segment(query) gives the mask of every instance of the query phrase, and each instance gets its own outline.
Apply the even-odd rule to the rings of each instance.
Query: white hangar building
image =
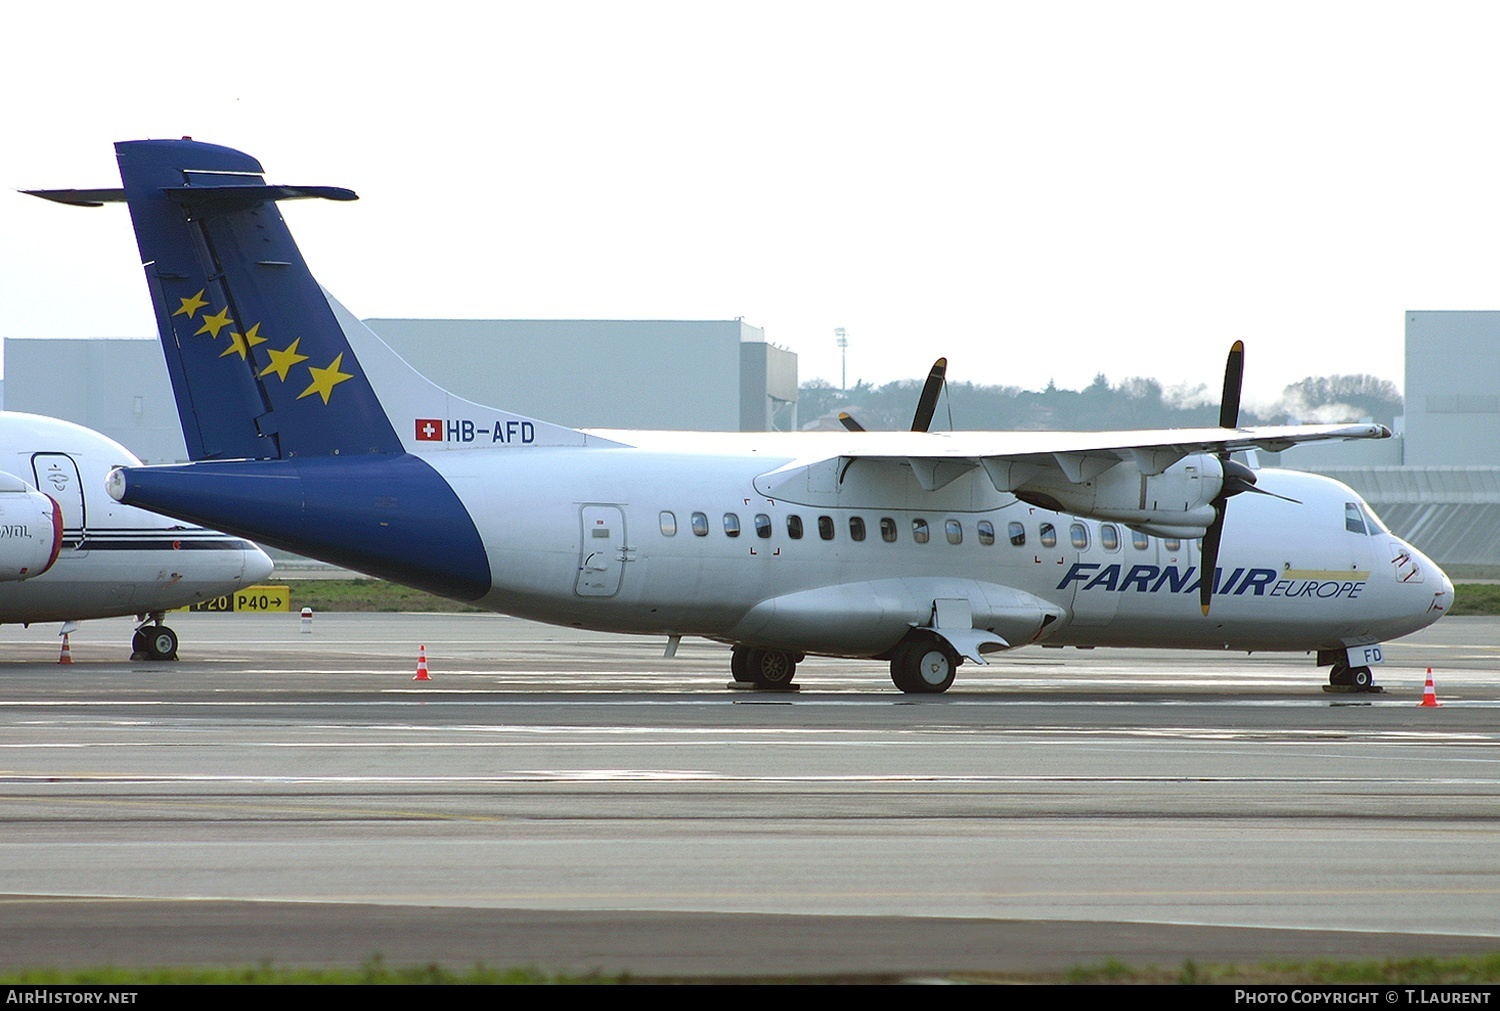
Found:
[[[1441,564],[1463,575],[1465,566],[1500,567],[1500,311],[1408,311],[1405,323],[1405,413],[1403,429],[1396,439],[1367,444],[1363,452],[1340,453],[1341,446],[1299,448],[1286,454],[1284,464],[1338,478],[1360,493],[1392,529]]]

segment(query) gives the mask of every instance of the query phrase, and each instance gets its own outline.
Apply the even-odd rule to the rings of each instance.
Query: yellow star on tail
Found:
[[[194,336],[207,333],[216,338],[222,328],[234,322],[228,315],[229,310],[227,306],[218,313],[205,316],[202,326],[195,332]]]
[[[339,370],[342,359],[341,352],[327,368],[309,367],[309,371],[313,376],[313,382],[295,399],[301,399],[315,393],[320,395],[325,405],[329,402],[329,398],[333,387],[342,382],[353,378],[353,374],[343,373]]]
[[[198,310],[208,305],[207,301],[203,300],[206,288],[189,298],[180,298],[181,307],[172,313],[173,316],[180,315],[187,315],[191,320]]]
[[[258,322],[243,334],[236,332],[231,332],[231,345],[219,357],[225,357],[231,354],[238,353],[242,359],[247,360],[249,348],[261,343],[265,343],[268,339],[258,336]]]
[[[274,372],[284,382],[287,378],[290,368],[302,361],[308,360],[308,356],[297,353],[301,338],[297,338],[286,348],[280,351],[269,348],[267,353],[271,360],[270,364],[258,373],[259,378]]]

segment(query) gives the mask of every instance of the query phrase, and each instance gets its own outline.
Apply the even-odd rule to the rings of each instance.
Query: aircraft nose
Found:
[[[264,551],[246,540],[246,548],[244,552],[244,563],[243,578],[256,582],[269,576],[274,568],[274,562]]]

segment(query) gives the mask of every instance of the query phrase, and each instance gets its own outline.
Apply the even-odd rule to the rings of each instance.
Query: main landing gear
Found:
[[[902,641],[892,653],[890,664],[892,682],[903,692],[912,694],[943,693],[952,685],[961,659],[947,643],[935,636],[917,634]]]
[[[1360,692],[1378,692],[1381,690],[1375,685],[1371,668],[1366,666],[1352,667],[1336,663],[1331,670],[1329,676],[1329,684],[1331,688],[1349,690]]]
[[[782,651],[737,645],[732,648],[731,663],[731,672],[735,682],[752,685],[757,688],[775,690],[793,690],[792,682],[797,665],[805,656]]]
[[[177,634],[171,629],[161,623],[163,614],[152,614],[149,620],[136,629],[133,639],[131,660],[136,661],[146,660],[155,661],[174,661],[178,659],[177,653],[179,642]]]
[[[948,643],[935,635],[915,633],[896,647],[890,657],[891,680],[901,691],[912,694],[933,694],[945,692],[952,684],[962,659]],[[736,645],[731,652],[731,673],[736,683],[764,690],[796,690],[792,682],[797,666],[806,656],[783,651]]]

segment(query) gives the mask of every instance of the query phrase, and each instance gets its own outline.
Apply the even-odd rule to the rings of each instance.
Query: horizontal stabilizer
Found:
[[[95,207],[108,203],[125,201],[125,192],[123,188],[106,188],[102,189],[58,189],[54,190],[34,189],[20,191],[26,194],[64,204]]]
[[[357,194],[348,188],[325,186],[288,186],[257,184],[253,185],[228,185],[163,187],[162,191],[178,203],[190,207],[209,207],[217,211],[250,207],[269,201],[316,198],[343,201],[358,200]],[[121,188],[86,189],[22,190],[26,194],[68,205],[96,207],[108,203],[122,203],[126,201],[125,189]]]

